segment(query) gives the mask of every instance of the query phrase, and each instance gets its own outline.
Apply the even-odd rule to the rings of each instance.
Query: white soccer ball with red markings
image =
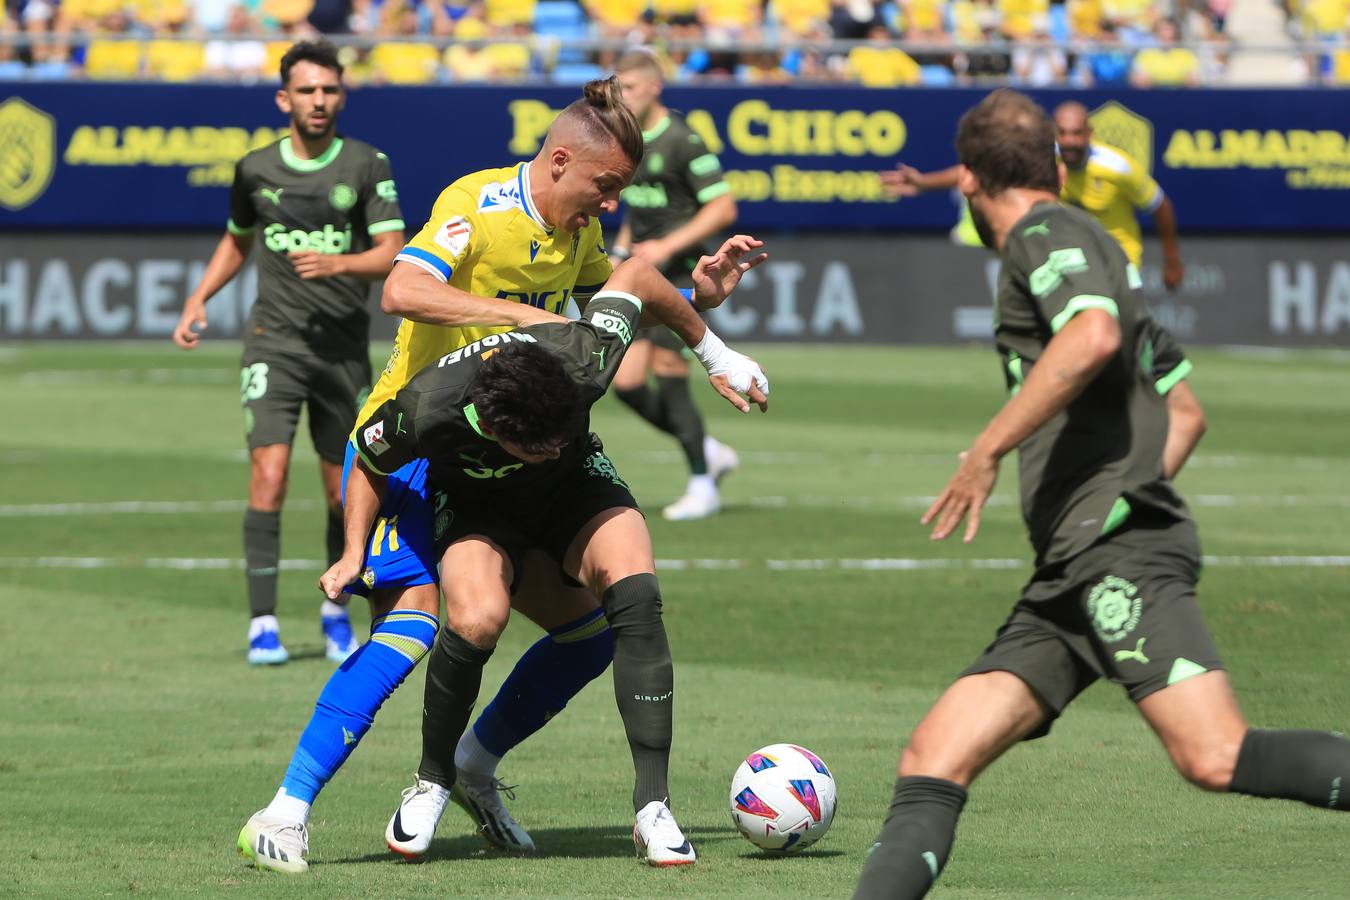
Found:
[[[750,754],[735,772],[730,789],[730,808],[733,821],[746,839],[763,850],[786,853],[796,852],[820,840],[830,828],[836,811],[837,799],[836,784],[825,763],[811,751],[794,744],[773,744]]]

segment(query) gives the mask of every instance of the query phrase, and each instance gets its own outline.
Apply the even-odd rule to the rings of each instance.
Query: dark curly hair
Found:
[[[1027,96],[1011,89],[1000,89],[990,93],[980,104],[963,114],[958,126],[956,146],[959,161],[972,171],[985,191],[992,196],[1011,188],[1026,188],[1059,193],[1059,180],[1055,152],[1055,126],[1043,109]]]
[[[469,388],[468,395],[483,423],[500,439],[505,439],[531,454],[547,454],[572,435],[570,431],[584,412],[582,395],[558,357],[537,344],[513,342],[494,353],[484,362]]]
[[[344,67],[340,61],[337,48],[327,40],[300,41],[286,51],[280,62],[280,74],[283,89],[287,86],[291,69],[298,62],[307,61],[336,72],[339,78],[343,76]]]

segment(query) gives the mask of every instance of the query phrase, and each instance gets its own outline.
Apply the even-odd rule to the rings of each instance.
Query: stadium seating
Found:
[[[851,81],[879,87],[964,84],[1007,79],[1019,48],[1033,46],[1018,58],[1041,60],[1037,75],[1048,83],[1170,85],[1222,80],[1228,54],[1223,52],[1230,0],[1211,0],[1187,21],[1168,24],[1174,4],[1151,0],[892,0],[871,4],[866,0],[486,0],[472,5],[430,4],[415,0],[372,0],[353,15],[352,78],[396,85],[544,77],[567,84],[610,65],[615,52],[596,41],[662,45],[670,41],[708,42],[704,48],[672,54],[670,74],[677,79],[734,78],[755,83],[786,78]],[[218,1],[202,5],[201,22],[192,22],[196,5],[179,0],[140,0],[122,7],[114,0],[29,0],[5,4],[0,80],[65,78],[80,75],[97,80],[248,80],[256,77],[257,65],[225,65],[220,40],[268,45],[263,73],[272,73],[283,50],[314,27],[312,0]],[[1345,0],[1288,0],[1288,29],[1296,38],[1332,44],[1350,34],[1350,4]],[[1309,78],[1343,84],[1347,78],[1345,52],[1334,47],[1305,54]],[[1177,25],[1185,37],[1219,40],[1218,50],[1170,45]],[[737,55],[737,44],[764,44],[781,49]],[[490,40],[496,45],[450,49],[451,43]],[[853,50],[827,45],[842,38],[860,42]],[[400,46],[384,40],[398,35]]]

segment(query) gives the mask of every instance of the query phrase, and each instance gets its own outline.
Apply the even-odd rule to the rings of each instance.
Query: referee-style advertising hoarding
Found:
[[[244,153],[286,133],[270,87],[15,83],[0,83],[0,229],[65,228],[223,228],[234,162]],[[886,196],[876,172],[902,160],[923,170],[950,166],[956,120],[985,93],[966,89],[873,90],[838,86],[763,88],[671,86],[665,96],[721,158],[747,229],[946,229],[955,218],[948,197],[928,196],[896,201]],[[1036,93],[1047,106],[1075,98],[1089,106],[1098,138],[1119,146],[1146,164],[1175,202],[1181,227],[1193,231],[1347,231],[1350,223],[1350,92],[1342,90],[1128,90]],[[578,87],[456,86],[429,88],[366,87],[351,93],[341,128],[390,155],[409,226],[421,225],[440,189],[463,174],[533,156],[555,112],[580,95]]]
[[[989,341],[992,327],[991,296],[998,260],[983,250],[954,246],[937,236],[841,236],[820,234],[770,239],[771,261],[748,274],[735,296],[709,316],[717,332],[740,341],[909,344]],[[8,251],[0,262],[0,340],[114,339],[163,339],[167,343],[186,295],[199,280],[217,240],[213,236],[151,235],[125,236],[14,235],[4,239]],[[1143,277],[1153,314],[1185,344],[1243,344],[1273,346],[1350,346],[1350,257],[1339,239],[1210,237],[1189,239],[1182,245],[1187,265],[1186,283],[1174,295],[1162,289],[1157,248],[1147,248]],[[238,337],[256,292],[256,277],[251,266],[208,305],[209,340]],[[397,321],[381,314],[372,300],[374,349],[393,336]]]

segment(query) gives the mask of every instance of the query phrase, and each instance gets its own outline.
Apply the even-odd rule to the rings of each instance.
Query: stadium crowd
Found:
[[[609,66],[625,45],[645,44],[663,49],[672,81],[725,80],[751,84],[796,81],[849,82],[878,87],[996,82],[1027,86],[1183,86],[1221,81],[1227,63],[1225,26],[1233,0],[1182,0],[1181,8],[1166,0],[740,0],[6,0],[0,45],[0,78],[274,81],[280,56],[295,39],[320,34],[349,39],[342,50],[354,83],[419,84],[534,79],[581,83]],[[1344,44],[1350,19],[1350,0],[1286,0],[1291,34],[1301,40]],[[1325,82],[1350,83],[1350,50],[1331,46],[1307,60],[1309,73]]]

